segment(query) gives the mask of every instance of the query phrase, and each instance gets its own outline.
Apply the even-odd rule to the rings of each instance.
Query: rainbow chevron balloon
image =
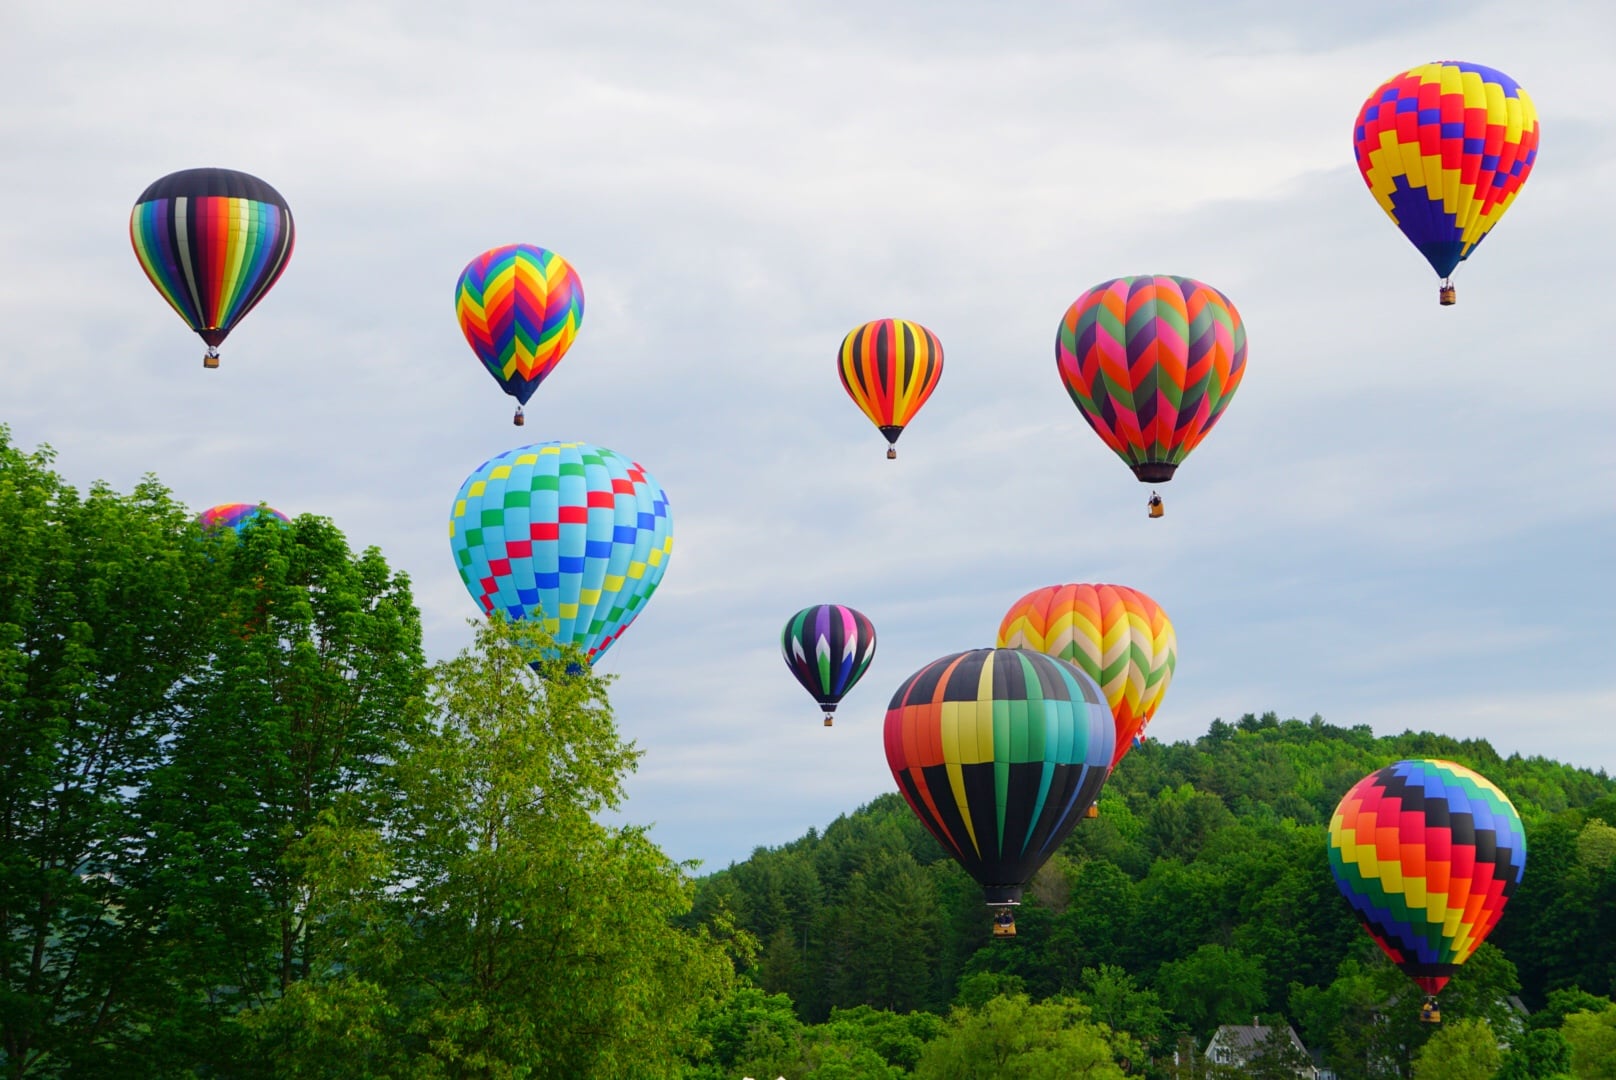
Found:
[[[1093,430],[1129,466],[1141,482],[1166,482],[1217,423],[1243,379],[1247,352],[1246,330],[1236,308],[1219,290],[1192,279],[1161,275],[1116,278],[1087,290],[1068,309],[1059,328],[1056,347],[1058,372],[1071,398]]]
[[[1510,207],[1533,168],[1539,144],[1539,122],[1531,99],[1512,78],[1489,67],[1457,60],[1421,64],[1386,81],[1364,102],[1353,131],[1357,165],[1376,201],[1445,282]]]
[[[206,342],[212,356],[238,322],[263,298],[285,269],[293,248],[295,232],[289,205],[272,186],[248,174],[228,169],[202,168],[175,172],[151,184],[140,196],[131,212],[130,235],[135,254],[151,283],[184,321]]]
[[[1037,589],[1013,603],[1000,624],[997,646],[1031,649],[1075,664],[1100,685],[1115,721],[1116,743],[1111,764],[1113,768],[1132,747],[1137,746],[1171,682],[1177,659],[1175,630],[1163,609],[1146,594],[1124,586],[1101,584],[1065,584]]]
[[[865,615],[853,608],[837,604],[820,604],[798,611],[787,623],[782,631],[781,646],[785,661],[794,676],[822,707],[826,726],[831,726],[835,710],[841,699],[860,680],[871,663],[876,645],[874,626]]]
[[[524,404],[570,349],[578,332],[584,311],[584,295],[579,277],[564,258],[545,249],[525,244],[512,244],[490,250],[474,258],[464,269],[456,287],[455,306],[459,324],[468,343],[504,392],[516,398],[519,406]]]
[[[884,747],[891,772],[910,808],[950,855],[983,886],[989,904],[1017,902],[1027,881],[1060,845],[1100,794],[1113,754],[1115,735],[1112,717],[1098,686],[1076,666],[1040,653],[1019,649],[981,649],[944,656],[920,669],[901,684],[890,700],[884,727]]]
[[[512,619],[540,619],[560,644],[579,644],[592,663],[614,643],[641,612],[665,573],[672,546],[672,526],[666,493],[641,466],[608,449],[579,442],[548,442],[512,449],[480,465],[458,489],[449,524],[451,550],[466,589],[486,614],[499,610]]]
[[[205,531],[223,528],[230,528],[239,535],[253,521],[277,521],[289,524],[289,518],[278,510],[257,504],[235,503],[215,506],[198,514],[197,521]]]
[[[1360,780],[1339,802],[1329,825],[1328,855],[1335,880],[1369,933],[1391,959],[1428,994],[1436,994],[1490,932],[1522,878],[1526,860],[1526,840],[1521,820],[1509,799],[1486,778],[1456,763],[1440,760],[1404,760],[1382,769]]]

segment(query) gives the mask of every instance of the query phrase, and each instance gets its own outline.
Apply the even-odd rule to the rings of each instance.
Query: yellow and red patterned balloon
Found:
[[[896,319],[881,319],[863,324],[847,334],[838,353],[839,373],[846,392],[889,442],[888,459],[896,458],[895,442],[936,388],[943,370],[943,350],[936,335],[917,323]]]
[[[996,645],[1002,648],[1027,648],[1071,662],[1096,681],[1104,693],[1115,722],[1116,738],[1111,767],[1141,740],[1171,681],[1177,662],[1175,629],[1163,609],[1145,593],[1122,585],[1071,583],[1035,589],[1012,604],[1001,622]]]
[[[1357,165],[1376,201],[1443,280],[1442,304],[1454,303],[1451,276],[1460,262],[1468,258],[1512,204],[1535,164],[1539,141],[1539,124],[1533,100],[1510,76],[1489,67],[1459,60],[1423,64],[1388,79],[1365,100],[1353,130]]]
[[[1402,760],[1361,779],[1340,801],[1329,824],[1328,854],[1335,881],[1369,933],[1391,959],[1428,994],[1435,995],[1493,929],[1524,874],[1527,842],[1521,820],[1509,798],[1484,776],[1449,760]]]

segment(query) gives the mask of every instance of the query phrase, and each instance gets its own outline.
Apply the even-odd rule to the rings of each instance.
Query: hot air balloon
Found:
[[[938,385],[943,367],[943,349],[934,333],[917,323],[895,319],[881,319],[865,323],[846,334],[839,353],[839,373],[846,392],[889,442],[888,459],[896,458],[895,442]]]
[[[1509,799],[1486,778],[1449,760],[1402,760],[1361,779],[1340,801],[1329,824],[1328,856],[1336,882],[1379,947],[1427,993],[1426,1018],[1436,1019],[1434,997],[1492,929],[1522,878],[1527,855],[1523,824]]]
[[[1093,430],[1146,483],[1165,483],[1217,423],[1243,378],[1247,351],[1245,326],[1233,304],[1218,290],[1192,279],[1168,276],[1135,276],[1108,280],[1084,292],[1068,309],[1059,328],[1056,347],[1058,372],[1071,398]],[[1161,499],[1153,494],[1150,503],[1151,517],[1161,517]]]
[[[643,467],[608,449],[579,442],[547,442],[512,449],[480,465],[459,487],[449,523],[451,550],[465,586],[484,613],[502,612],[511,619],[540,619],[560,644],[578,644],[594,664],[640,614],[665,573],[672,546],[671,518],[666,493]]]
[[[551,251],[530,245],[514,244],[488,250],[467,264],[457,283],[455,302],[457,318],[467,342],[504,391],[518,400],[513,424],[524,424],[523,405],[568,352],[579,330],[585,305],[580,278],[566,260]]]
[[[1008,921],[995,923],[995,934],[1014,934],[1007,908],[1018,903],[1025,884],[1056,849],[1099,795],[1113,755],[1116,728],[1097,683],[1072,664],[1025,649],[979,649],[945,656],[926,665],[903,682],[891,698],[884,725],[884,748],[894,779],[912,810],[950,855],[983,886],[986,903]]]
[[[218,348],[238,322],[262,299],[284,270],[293,249],[295,229],[288,204],[272,186],[248,174],[228,169],[200,168],[171,173],[150,185],[138,199],[129,218],[132,247],[149,279],[178,314],[207,344],[204,367],[218,367]]]
[[[826,727],[832,726],[837,705],[861,678],[872,660],[876,645],[874,626],[865,615],[853,608],[837,604],[820,604],[798,611],[787,623],[782,632],[781,645],[786,664],[796,678],[821,706]]]
[[[997,646],[1031,649],[1075,664],[1100,686],[1113,716],[1116,740],[1110,766],[1114,768],[1131,748],[1138,744],[1170,684],[1176,665],[1176,637],[1172,623],[1159,605],[1145,593],[1124,586],[1103,584],[1064,584],[1037,589],[1013,603],[1000,623]]]
[[[205,531],[228,528],[240,535],[250,523],[263,521],[276,521],[289,524],[289,518],[279,511],[264,505],[247,503],[231,503],[212,507],[198,515],[197,521]]]
[[[1363,104],[1353,131],[1357,165],[1375,199],[1440,276],[1439,303],[1447,307],[1457,300],[1451,276],[1509,208],[1533,168],[1539,144],[1539,124],[1534,105],[1524,90],[1510,77],[1485,65],[1443,60],[1418,66],[1386,80]]]

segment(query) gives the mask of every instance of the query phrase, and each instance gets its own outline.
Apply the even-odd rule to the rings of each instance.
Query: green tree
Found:
[[[1616,1080],[1616,1005],[1597,1012],[1577,1012],[1566,1017],[1561,1031],[1571,1049],[1573,1075],[1580,1080]]]
[[[1115,1031],[1128,1034],[1147,1047],[1154,1047],[1164,1042],[1170,1034],[1169,1019],[1154,991],[1138,987],[1132,976],[1120,967],[1105,965],[1098,968],[1085,968],[1081,973],[1078,999],[1090,1009],[1092,1018]]]
[[[1446,1021],[1413,1056],[1412,1080],[1490,1080],[1500,1066],[1500,1054],[1496,1038],[1484,1019],[1468,1018],[1455,1021]]]
[[[97,484],[83,497],[52,471],[48,447],[29,455],[11,446],[9,430],[0,425],[0,660],[0,1066],[9,1077],[90,1076],[143,1057],[146,1076],[161,1076],[174,1066],[151,1029],[176,1008],[161,945],[175,888],[134,806],[163,760],[164,744],[182,714],[175,689],[196,674],[205,657],[209,598],[217,595],[217,568],[209,562],[185,511],[151,478],[125,496]]]
[[[1163,1003],[1199,1037],[1205,1040],[1219,1025],[1246,1022],[1260,1010],[1264,1001],[1264,974],[1260,962],[1232,949],[1217,945],[1203,945],[1185,960],[1163,965],[1156,981]]]
[[[743,986],[719,1001],[709,1002],[693,1024],[694,1042],[688,1054],[687,1080],[730,1080],[741,1075],[773,1078],[784,1075],[795,1080],[807,1072],[804,1026],[796,1017],[791,1000],[784,994],[769,994],[755,987]]]
[[[1593,871],[1602,871],[1616,863],[1616,829],[1597,817],[1587,821],[1578,835],[1576,843],[1579,861]]]
[[[1534,1030],[1546,1028],[1559,1028],[1569,1014],[1584,1011],[1599,1012],[1613,1005],[1610,999],[1585,992],[1578,987],[1552,991],[1549,995],[1544,1008],[1532,1014],[1527,1025]]]
[[[495,620],[479,625],[474,646],[434,668],[430,697],[433,723],[419,731],[399,765],[400,799],[390,890],[390,999],[397,1005],[418,1077],[657,1077],[678,1075],[697,1013],[729,988],[732,966],[725,948],[705,931],[684,931],[671,922],[689,910],[692,889],[682,867],[668,860],[637,827],[604,827],[592,815],[620,804],[622,780],[639,753],[617,736],[602,679],[592,674],[575,648],[541,660],[555,646],[539,626]]]
[[[336,838],[375,849],[374,821],[393,797],[391,766],[421,723],[424,670],[418,616],[405,577],[393,573],[375,548],[355,555],[330,521],[305,515],[290,526],[268,523],[248,528],[239,539],[227,529],[209,538],[210,555],[225,578],[204,665],[174,694],[182,709],[163,763],[138,801],[137,811],[151,825],[151,847],[176,885],[169,963],[175,979],[207,1007],[182,1014],[168,1038],[220,1071],[243,1076],[262,1068],[262,1058],[227,1023],[238,1010],[269,1004],[334,958],[343,938],[331,934],[312,870],[310,836],[326,814],[326,843]],[[367,864],[380,866],[373,849]]]
[[[1513,1041],[1505,1054],[1495,1080],[1549,1080],[1569,1073],[1571,1066],[1571,1047],[1560,1030],[1548,1028],[1527,1031]]]
[[[925,1047],[943,1028],[943,1019],[929,1012],[896,1013],[858,1005],[851,1009],[834,1009],[827,1022],[812,1029],[811,1036],[816,1046],[835,1046],[842,1058],[852,1061],[852,1050],[868,1050],[899,1074],[906,1075],[915,1067]],[[823,1054],[817,1060],[829,1060]]]
[[[1058,1080],[1075,1077],[1084,1080],[1122,1080],[1124,1074],[1118,1060],[1142,1057],[1133,1041],[1089,1020],[1088,1009],[1074,1001],[1059,998],[1033,1005],[1024,995],[995,997],[976,1010],[957,1008],[951,1012],[946,1028],[924,1050],[913,1074],[922,1080]]]

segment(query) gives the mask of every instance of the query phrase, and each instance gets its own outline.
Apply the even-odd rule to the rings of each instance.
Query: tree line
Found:
[[[1197,1052],[1219,1023],[1290,1022],[1342,1077],[1616,1075],[1616,785],[1603,775],[1536,758],[1501,758],[1484,742],[1247,715],[1189,744],[1146,744],[1128,756],[1088,819],[1031,885],[1015,941],[992,941],[979,892],[893,794],[707,877],[667,858],[638,827],[601,825],[640,753],[617,733],[605,681],[533,625],[485,622],[459,656],[429,664],[408,579],[319,516],[207,533],[154,477],[121,494],[99,483],[80,493],[54,471],[50,450],[23,451],[0,432],[0,828],[0,1072],[9,1077],[786,1078],[790,1080],[1219,1075]],[[1479,770],[1511,794],[1528,825],[1528,874],[1495,933],[1444,993],[1444,1026],[1417,1023],[1417,994],[1358,929],[1324,861],[1324,824],[1339,795],[1372,768],[1415,754],[1450,757]],[[1244,1075],[1290,1075],[1296,1064],[1276,1039]]]

